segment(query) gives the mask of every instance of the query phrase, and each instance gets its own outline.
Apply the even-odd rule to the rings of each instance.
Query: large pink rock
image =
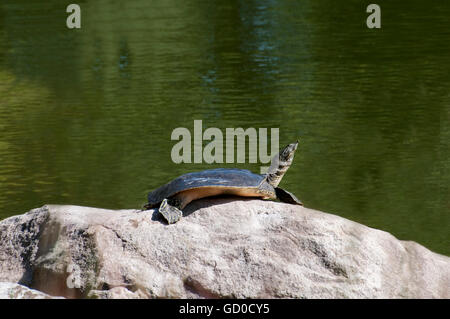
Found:
[[[433,252],[414,242],[398,240],[387,232],[376,230],[337,216],[298,206],[262,200],[239,200],[229,199],[206,199],[194,202],[186,210],[187,215],[176,224],[166,225],[155,211],[111,210],[74,206],[47,205],[22,215],[11,217],[0,222],[0,281],[18,283],[51,295],[72,298],[96,297],[101,298],[218,298],[222,297],[249,298],[450,298],[450,258]]]

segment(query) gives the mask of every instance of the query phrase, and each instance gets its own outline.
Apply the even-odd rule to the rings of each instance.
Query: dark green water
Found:
[[[309,207],[333,213],[392,233],[398,238],[416,241],[437,252],[450,255],[450,206],[449,199],[450,169],[450,3],[446,1],[378,1],[382,11],[382,28],[374,31],[366,27],[366,7],[370,2],[321,0],[299,1],[199,1],[148,0],[117,1],[109,0],[79,1],[82,12],[82,29],[69,31],[66,26],[66,6],[74,1],[1,0],[0,5],[0,219],[49,203],[73,204],[111,208],[134,208],[143,206],[148,191],[183,173],[215,167],[238,167],[259,171],[260,164],[174,164],[171,159],[171,131],[177,127],[185,127],[193,132],[194,120],[203,120],[203,128],[280,128],[280,146],[299,139],[300,145],[294,163],[280,185],[294,193]]]

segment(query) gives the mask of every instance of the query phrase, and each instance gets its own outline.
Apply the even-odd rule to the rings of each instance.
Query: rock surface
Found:
[[[174,225],[166,225],[154,210],[143,212],[132,210],[111,210],[74,206],[47,205],[24,214],[8,218],[0,222],[0,282],[14,282],[53,296],[63,296],[69,298],[303,298],[450,298],[450,258],[433,252],[414,242],[400,241],[386,232],[370,228],[337,216],[289,204],[258,200],[235,200],[231,198],[216,198],[192,202],[186,210],[186,216]],[[28,295],[28,289],[26,293],[5,294],[19,298]]]
[[[4,282],[0,282],[0,299],[59,299],[63,297],[53,297],[39,291],[31,289],[25,286],[15,283]]]

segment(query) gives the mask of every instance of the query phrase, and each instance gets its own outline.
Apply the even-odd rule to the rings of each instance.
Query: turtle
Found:
[[[152,191],[148,195],[148,204],[144,206],[144,210],[158,208],[159,213],[167,220],[168,224],[176,223],[183,215],[182,211],[191,201],[207,197],[222,195],[235,195],[245,197],[252,197],[266,199],[277,199],[283,202],[298,205],[304,205],[299,201],[295,195],[277,186],[292,163],[298,145],[297,141],[286,146],[276,155],[272,158],[270,166],[266,174],[257,174],[245,169],[227,168],[209,169],[197,172],[188,173],[180,176],[160,187]]]

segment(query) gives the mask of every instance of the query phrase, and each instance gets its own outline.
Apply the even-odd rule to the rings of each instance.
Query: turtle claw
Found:
[[[176,207],[169,204],[168,205],[167,199],[164,199],[161,204],[158,211],[167,220],[168,224],[171,224],[176,222],[181,218],[183,214],[181,210]]]

